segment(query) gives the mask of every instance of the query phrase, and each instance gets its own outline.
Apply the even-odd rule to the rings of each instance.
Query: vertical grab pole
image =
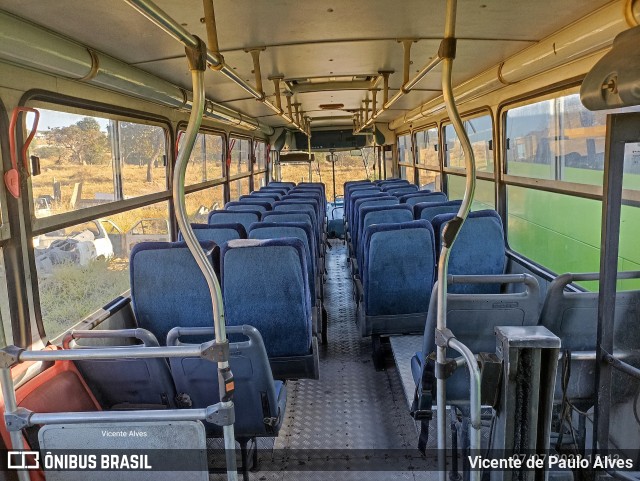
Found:
[[[14,384],[11,374],[10,367],[2,367],[0,370],[0,383],[2,387],[2,391],[5,407],[5,423],[6,421],[6,416],[14,414],[18,410]],[[7,427],[10,436],[11,444],[8,448],[12,450],[20,451],[25,449],[21,430],[10,429],[8,425]],[[17,470],[17,476],[20,481],[30,481],[30,474],[24,469]]]
[[[455,102],[452,83],[452,69],[456,51],[455,25],[457,4],[457,0],[447,0],[444,38],[440,46],[439,56],[443,59],[442,86],[446,109],[462,145],[465,158],[466,174],[465,192],[461,206],[455,218],[448,222],[443,231],[441,252],[438,267],[437,310],[437,319],[436,338],[451,339],[446,330],[448,262],[451,248],[470,210],[474,195],[476,182],[475,160],[473,151]],[[468,349],[454,338],[455,342],[439,342],[437,346],[437,363],[442,366],[446,361],[446,350],[448,345],[462,352],[467,360],[467,366],[471,373],[471,420],[472,430],[470,443],[472,451],[480,449],[480,403],[476,391],[479,387],[477,381],[479,377],[477,363]],[[446,410],[446,384],[444,376],[437,376],[438,471],[440,481],[446,481],[446,431],[447,427]],[[479,479],[479,473],[475,471],[471,473],[471,480]]]
[[[179,151],[173,178],[173,199],[178,226],[191,253],[194,257],[207,282],[211,296],[213,311],[215,338],[216,343],[221,344],[228,343],[226,335],[223,300],[220,286],[212,266],[201,247],[191,227],[187,216],[185,202],[185,176],[187,163],[192,151],[202,120],[205,102],[204,81],[204,73],[207,67],[206,57],[207,53],[206,46],[202,40],[196,37],[198,44],[196,48],[185,48],[192,76],[193,90],[193,104],[187,129],[184,135],[184,141]],[[231,424],[223,426],[224,441],[226,458],[227,479],[231,481],[237,481],[237,473],[235,447],[234,426]],[[233,410],[233,402],[227,394],[225,381],[231,376],[228,359],[217,362],[219,385],[219,395],[222,406]]]

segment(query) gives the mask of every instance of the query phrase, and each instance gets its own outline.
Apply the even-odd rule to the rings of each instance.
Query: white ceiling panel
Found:
[[[392,95],[402,83],[402,45],[395,41],[400,38],[420,38],[412,47],[411,76],[436,53],[444,28],[445,0],[339,0],[294,1],[290,0],[214,0],[220,44],[227,63],[244,79],[254,84],[251,56],[242,50],[249,47],[268,46],[260,57],[266,95],[273,95],[273,84],[267,80],[268,75],[283,74],[287,79],[347,75],[374,75],[381,69],[395,69],[390,81]],[[186,89],[190,89],[190,78],[182,46],[123,1],[55,0],[0,0],[0,8],[155,74]],[[526,2],[522,0],[463,0],[458,5],[457,33],[459,37],[458,54],[454,67],[454,83],[459,84],[533,43],[605,4],[609,0],[575,0]],[[272,111],[249,97],[245,91],[218,73],[208,72],[206,77],[208,97],[248,115],[279,125],[281,121]],[[156,4],[192,33],[206,39],[201,0],[156,0]],[[326,113],[318,111],[320,103],[344,103],[346,108],[358,108],[367,93],[361,90],[337,90],[296,94],[295,98],[313,117]],[[418,85],[417,90],[404,97],[380,119],[391,118],[437,95],[440,88],[439,69],[435,69]]]

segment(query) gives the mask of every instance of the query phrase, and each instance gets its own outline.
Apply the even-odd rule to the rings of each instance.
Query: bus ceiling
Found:
[[[201,0],[168,1],[131,0],[112,2],[106,11],[101,3],[70,0],[47,2],[0,0],[0,59],[12,63],[182,109],[191,108],[191,87],[183,67],[184,45],[193,45],[194,37],[210,38],[208,59],[212,69],[220,68],[223,73],[208,71],[205,77],[207,100],[204,117],[243,129],[256,130],[273,137],[279,128],[306,131],[329,127],[358,130],[373,124],[397,130],[417,120],[425,120],[443,108],[438,47],[442,38],[445,2],[405,1],[402,9],[393,8],[389,0],[347,1],[332,3],[282,1],[277,4],[247,0],[216,2],[215,42],[211,40],[212,12],[205,14]],[[616,35],[639,23],[640,2],[628,0],[579,0],[522,2],[498,1],[460,5],[458,63],[454,72],[455,98],[463,102],[591,55],[595,57],[611,44]],[[73,23],[59,12],[74,12]]]

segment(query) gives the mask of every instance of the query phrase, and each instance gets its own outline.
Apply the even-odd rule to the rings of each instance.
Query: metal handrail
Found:
[[[196,48],[198,44],[197,37],[193,35],[183,26],[172,18],[151,0],[126,0],[124,1],[187,48]],[[206,49],[206,62],[211,66],[213,70],[218,70],[229,79],[252,96],[302,132],[308,135],[310,134],[309,129],[306,129],[301,125],[266,98],[263,92],[260,92],[237,75],[232,68],[227,65],[221,55]]]
[[[446,109],[463,148],[466,168],[466,179],[464,197],[456,217],[446,224],[442,236],[442,245],[438,268],[438,279],[448,279],[448,266],[450,251],[470,210],[474,195],[476,183],[475,159],[472,147],[456,105],[453,93],[452,76],[453,61],[455,56],[455,32],[457,0],[447,0],[444,40],[441,45],[439,55],[443,56],[442,87]],[[436,337],[443,337],[448,340],[437,345],[437,362],[443,365],[446,361],[446,349],[449,347],[459,352],[465,359],[471,377],[470,392],[471,424],[470,447],[472,451],[479,452],[481,437],[480,372],[472,352],[462,343],[447,333],[447,282],[439,282],[437,289],[437,318]],[[446,379],[437,377],[437,390],[438,464],[440,481],[446,481],[446,444],[447,440],[446,397]],[[471,471],[471,481],[477,481],[480,477],[480,471]]]

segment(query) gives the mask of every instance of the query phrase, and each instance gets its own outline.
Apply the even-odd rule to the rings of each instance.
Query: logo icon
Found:
[[[28,470],[39,469],[40,465],[40,453],[36,451],[8,451],[8,469],[13,470]]]

